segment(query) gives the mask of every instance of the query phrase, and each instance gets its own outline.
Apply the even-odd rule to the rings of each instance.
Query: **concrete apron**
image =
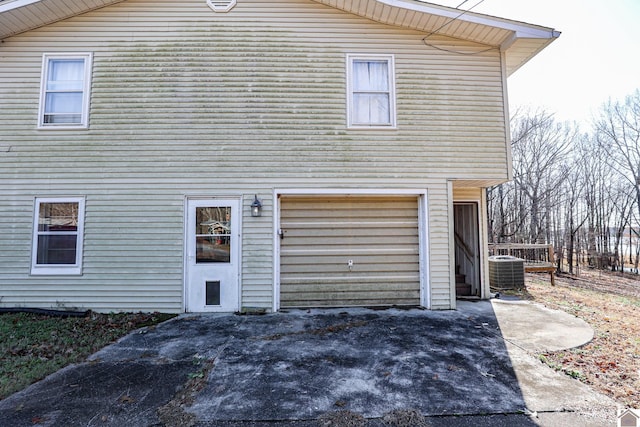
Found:
[[[145,426],[163,423],[161,414],[174,411],[173,418],[206,424],[224,421],[264,421],[313,420],[329,412],[347,410],[373,419],[397,409],[414,409],[427,416],[565,412],[596,414],[594,425],[615,421],[615,404],[580,383],[545,366],[534,357],[535,352],[579,345],[590,340],[593,332],[583,321],[530,303],[481,302],[460,302],[458,311],[450,311],[338,309],[294,311],[263,316],[211,315],[184,315],[158,326],[137,331],[92,356],[89,362],[63,369],[40,382],[0,402],[0,425],[33,425],[33,420],[42,420],[43,425],[114,425]]]
[[[569,349],[581,346],[591,341],[594,336],[594,331],[586,322],[565,312],[549,309],[541,305],[524,301],[491,300],[492,306],[513,367],[522,394],[528,410],[536,414],[570,412],[583,415],[576,425],[594,426],[615,425],[617,406],[613,400],[596,392],[578,381],[544,366],[537,357],[540,353]],[[557,425],[573,425],[561,421]]]

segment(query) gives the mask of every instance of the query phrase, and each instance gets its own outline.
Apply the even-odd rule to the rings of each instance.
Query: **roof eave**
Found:
[[[474,42],[498,48],[507,54],[507,74],[510,75],[531,59],[561,34],[551,28],[462,10],[415,0],[362,0],[355,2],[344,0],[314,0],[314,1],[385,24],[398,26],[431,34],[436,33],[440,35]],[[416,19],[414,14],[419,14],[432,19]],[[401,10],[409,13],[389,13],[389,10]],[[455,20],[464,25],[448,25]],[[404,20],[391,18],[402,16]],[[426,25],[420,24],[426,21]]]
[[[433,34],[451,37],[498,48],[507,54],[507,74],[510,75],[531,59],[561,34],[550,28],[525,23],[457,9],[416,0],[361,0],[357,2],[349,0],[312,0],[318,3],[382,23]],[[94,10],[124,1],[125,0],[84,0],[81,6],[76,4],[73,9],[69,8],[67,0],[5,0],[0,3],[0,40],[62,20]],[[462,25],[448,25],[455,20]],[[391,13],[401,11],[408,13]]]
[[[124,1],[125,0],[86,0],[79,4],[63,0],[8,0],[0,2],[0,40],[32,30],[79,15]]]
[[[514,40],[507,46],[501,46],[506,55],[506,66],[507,76],[510,76],[532,59],[560,36],[560,32],[552,30],[550,36],[546,38],[540,38],[514,37]]]

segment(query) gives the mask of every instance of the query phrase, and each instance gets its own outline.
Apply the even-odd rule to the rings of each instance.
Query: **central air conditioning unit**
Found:
[[[494,288],[503,289],[523,288],[525,283],[524,268],[524,260],[516,257],[505,255],[499,255],[495,256],[490,256],[488,261],[489,265],[489,276],[490,286]]]

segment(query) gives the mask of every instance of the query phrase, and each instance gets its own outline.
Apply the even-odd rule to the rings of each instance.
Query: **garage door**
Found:
[[[280,299],[281,307],[325,307],[399,305],[420,305],[418,204],[418,198],[414,196],[384,197],[354,196],[319,197],[282,196],[281,203]]]

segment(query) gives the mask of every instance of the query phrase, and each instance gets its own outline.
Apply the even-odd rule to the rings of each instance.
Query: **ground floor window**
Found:
[[[83,224],[84,216],[84,198],[78,197],[70,198],[37,198],[35,202],[34,230],[31,274],[81,274]]]

